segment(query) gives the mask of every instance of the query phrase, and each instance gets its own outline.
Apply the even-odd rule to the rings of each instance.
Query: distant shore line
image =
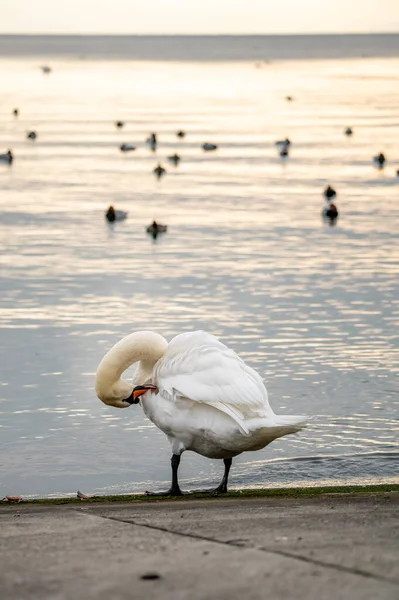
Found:
[[[399,36],[399,31],[392,31],[388,32],[377,32],[369,33],[365,32],[343,33],[269,33],[262,34],[258,33],[235,33],[237,34],[223,33],[219,34],[213,33],[211,34],[207,33],[185,34],[178,33],[174,34],[155,34],[101,33],[4,33],[0,32],[0,37],[25,37],[48,38],[131,38],[139,39],[146,38],[182,38],[186,39],[199,38],[231,38],[235,39],[240,38],[304,38],[355,37]]]
[[[357,33],[355,34],[290,34],[210,35],[181,35],[75,34],[0,34],[0,58],[7,58],[72,58],[82,60],[89,59],[146,61],[207,62],[211,61],[228,62],[236,61],[265,63],[284,60],[308,60],[384,58],[399,58],[399,33],[383,33],[375,34]]]
[[[40,498],[38,499],[23,499],[16,504],[21,505],[60,505],[80,503],[125,502],[134,502],[138,503],[145,502],[174,501],[195,499],[224,498],[247,498],[284,497],[288,498],[309,497],[332,494],[337,495],[362,494],[399,493],[399,484],[380,484],[376,485],[349,485],[291,488],[283,488],[259,489],[255,488],[242,490],[233,490],[225,494],[217,496],[206,493],[185,494],[179,497],[162,496],[156,497],[147,496],[143,494],[95,495],[89,498],[83,500],[76,497]],[[0,506],[15,506],[16,502],[1,502]]]

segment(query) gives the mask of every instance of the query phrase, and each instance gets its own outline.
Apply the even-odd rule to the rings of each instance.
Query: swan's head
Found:
[[[123,401],[126,402],[130,405],[134,404],[138,404],[140,400],[140,397],[149,391],[153,392],[157,392],[158,388],[154,385],[150,384],[145,384],[147,385],[139,385],[133,388],[133,389],[130,396]]]
[[[164,354],[168,346],[167,341],[160,335],[154,332],[146,331],[141,331],[130,334],[121,340],[109,350],[102,360],[97,370],[95,383],[95,387],[98,398],[105,404],[119,408],[126,408],[137,402],[140,395],[155,387],[148,385],[151,380],[153,368],[156,363]],[[121,377],[125,370],[134,363],[139,363],[135,373],[133,383],[129,383]]]

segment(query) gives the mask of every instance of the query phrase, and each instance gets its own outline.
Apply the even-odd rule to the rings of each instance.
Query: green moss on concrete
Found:
[[[385,484],[379,485],[328,486],[318,487],[291,488],[249,489],[229,492],[220,496],[222,498],[253,498],[276,497],[294,497],[304,496],[311,497],[326,494],[371,494],[391,492],[399,492],[399,484]],[[173,498],[167,496],[153,497],[135,494],[129,495],[110,495],[98,496],[85,500],[81,500],[77,498],[57,498],[26,500],[22,502],[25,505],[61,505],[79,503],[126,502],[157,502],[165,500],[170,501],[177,501],[191,499],[198,499],[215,498],[219,496],[211,496],[205,493],[197,493]],[[1,506],[15,506],[15,504],[3,502]]]

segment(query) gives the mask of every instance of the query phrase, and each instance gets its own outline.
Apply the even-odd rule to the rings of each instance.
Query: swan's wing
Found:
[[[196,402],[207,404],[226,413],[238,423],[243,431],[248,432],[244,420],[255,417],[275,417],[268,401],[267,391],[261,378],[255,371],[244,363],[235,352],[225,346],[214,336],[201,331],[177,335],[170,343],[166,352],[155,366],[153,373],[153,381],[161,392],[174,399],[181,398],[186,398]]]

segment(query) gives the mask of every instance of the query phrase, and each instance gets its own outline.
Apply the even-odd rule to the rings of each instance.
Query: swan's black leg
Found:
[[[180,489],[178,481],[178,469],[181,459],[181,455],[173,454],[171,459],[172,475],[172,481],[170,489],[166,492],[152,492],[146,491],[146,496],[179,496],[184,495]]]
[[[220,494],[227,493],[227,488],[228,478],[230,470],[232,463],[232,458],[224,459],[224,463],[225,469],[223,477],[221,482],[217,488],[213,489],[201,489],[193,490],[189,493],[194,494],[207,494],[216,495]]]
[[[225,470],[224,473],[222,480],[219,486],[213,490],[212,489],[211,493],[216,494],[227,493],[227,488],[228,478],[230,470],[232,463],[232,458],[231,458],[224,459]]]

